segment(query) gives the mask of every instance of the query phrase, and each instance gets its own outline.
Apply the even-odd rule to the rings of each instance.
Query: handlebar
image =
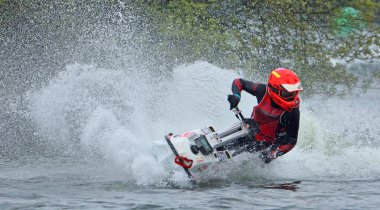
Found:
[[[242,113],[239,109],[240,108],[236,107],[231,110],[236,114],[234,115],[241,121],[245,120],[244,119],[244,117]]]
[[[259,131],[260,129],[258,124],[252,119],[248,119],[244,118],[243,114],[242,113],[239,109],[240,108],[236,107],[231,110],[235,113],[235,115],[245,126],[250,128],[252,136],[256,135]]]

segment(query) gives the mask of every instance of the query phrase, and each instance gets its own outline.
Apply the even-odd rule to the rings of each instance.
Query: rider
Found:
[[[258,133],[253,138],[247,138],[238,140],[240,145],[246,144],[246,151],[252,152],[261,150],[260,157],[266,164],[289,151],[295,146],[297,141],[299,126],[300,115],[299,106],[300,105],[299,92],[303,90],[298,76],[290,70],[285,68],[276,68],[269,74],[268,84],[254,83],[240,78],[233,80],[232,89],[233,94],[227,96],[230,104],[230,109],[235,108],[241,100],[241,91],[244,90],[257,98],[257,104],[253,109],[251,118],[246,121],[253,121],[258,125],[259,129]]]

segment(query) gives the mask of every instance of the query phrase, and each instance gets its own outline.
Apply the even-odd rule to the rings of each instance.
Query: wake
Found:
[[[147,71],[136,69],[106,69],[80,64],[68,65],[66,69],[42,88],[29,91],[27,95],[28,115],[37,126],[36,134],[47,140],[46,143],[62,149],[69,155],[75,156],[76,150],[71,150],[66,148],[81,147],[81,151],[91,159],[95,154],[115,166],[115,170],[126,174],[126,179],[140,185],[155,185],[170,180],[176,183],[186,183],[187,177],[183,172],[170,172],[158,164],[151,152],[152,142],[156,140],[164,141],[163,136],[168,133],[182,133],[186,131],[212,125],[217,131],[231,126],[237,120],[230,112],[226,98],[229,93],[232,80],[242,76],[233,71],[221,69],[206,62],[200,62],[177,67],[170,76],[162,76],[159,80]],[[262,165],[255,156],[243,155],[230,163],[222,166],[215,173],[210,172],[204,180],[213,179],[235,180],[244,179],[252,180],[259,179],[328,180],[367,180],[376,179],[380,173],[380,154],[379,145],[376,140],[380,133],[378,125],[380,121],[379,109],[375,107],[379,100],[376,94],[367,94],[358,102],[356,97],[344,99],[333,99],[323,102],[316,98],[301,101],[301,123],[298,143],[292,151],[268,165]],[[256,103],[255,98],[243,92],[240,107],[248,117]],[[98,161],[95,157],[94,162]]]

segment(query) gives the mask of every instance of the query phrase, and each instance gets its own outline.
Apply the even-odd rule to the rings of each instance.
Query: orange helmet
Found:
[[[278,68],[273,70],[270,75],[268,80],[268,84],[267,91],[271,99],[278,105],[286,111],[290,111],[294,108],[298,107],[300,102],[298,95],[303,89],[301,85],[300,81],[298,77],[295,73],[288,69],[282,68]]]

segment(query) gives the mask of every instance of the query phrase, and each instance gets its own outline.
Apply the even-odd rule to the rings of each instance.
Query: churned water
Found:
[[[29,90],[25,95],[22,102],[27,109],[21,111],[34,131],[33,143],[10,144],[33,152],[17,155],[0,155],[0,209],[101,209],[105,208],[122,209],[378,209],[380,205],[380,145],[379,140],[380,126],[379,90],[373,89],[364,94],[355,94],[342,98],[314,98],[302,101],[300,130],[298,144],[291,152],[267,165],[261,163],[255,155],[244,154],[205,176],[197,186],[192,187],[181,170],[172,175],[156,162],[150,151],[152,141],[163,140],[163,135],[171,132],[176,133],[211,125],[216,129],[222,129],[234,123],[236,119],[230,111],[225,97],[230,93],[231,80],[240,76],[234,71],[220,69],[206,62],[200,62],[190,65],[177,67],[169,77],[158,77],[139,70],[117,70],[79,64],[67,65],[65,70],[41,87]],[[256,99],[243,93],[240,107],[245,115],[249,116]]]

